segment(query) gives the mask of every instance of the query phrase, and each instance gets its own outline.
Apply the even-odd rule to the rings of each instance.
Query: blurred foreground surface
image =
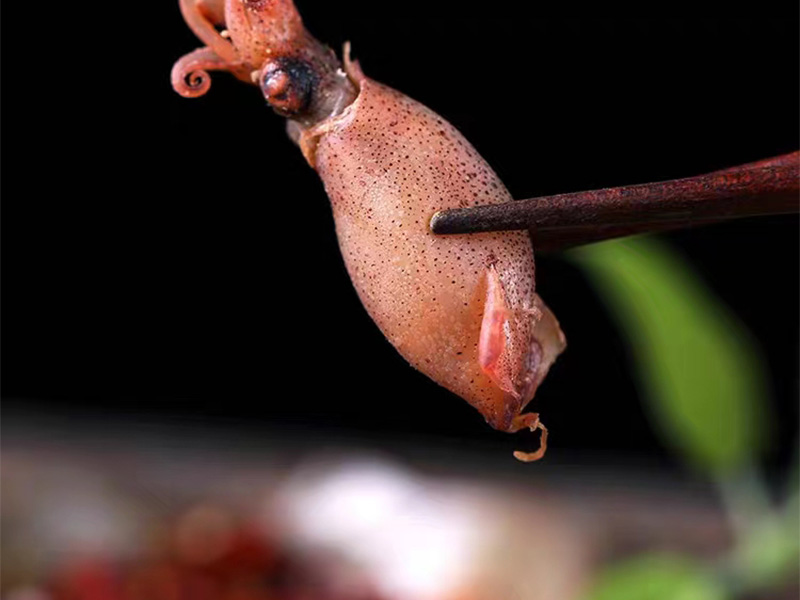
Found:
[[[670,552],[711,560],[732,543],[723,512],[710,487],[656,478],[637,470],[613,475],[555,454],[542,464],[516,466],[510,456],[442,445],[426,447],[423,441],[377,452],[362,441],[337,439],[310,430],[252,440],[199,428],[114,422],[92,427],[76,421],[45,421],[16,414],[4,417],[2,511],[2,597],[9,600],[338,599],[569,599],[583,596],[604,564],[645,551]],[[771,598],[796,597],[797,588],[791,581]]]

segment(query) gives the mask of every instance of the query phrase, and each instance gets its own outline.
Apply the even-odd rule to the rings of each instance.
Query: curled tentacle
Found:
[[[180,0],[180,9],[185,21],[199,39],[205,43],[221,59],[228,63],[234,63],[237,59],[237,53],[232,44],[218,33],[212,21],[220,19],[219,2],[212,2],[210,6],[206,6],[198,0]]]
[[[516,417],[509,432],[513,433],[527,426],[533,433],[537,428],[541,430],[540,446],[538,450],[531,452],[514,451],[513,456],[523,462],[532,462],[540,459],[546,454],[547,444],[548,430],[540,421],[537,413],[527,413]]]
[[[196,50],[184,56],[174,64],[171,74],[171,80],[174,90],[181,95],[188,98],[195,98],[203,95],[210,89],[211,81],[208,70],[230,70],[234,67],[220,58],[211,48],[205,47]]]
[[[225,0],[196,0],[199,4],[199,10],[206,18],[214,24],[220,26],[224,26],[225,22]]]

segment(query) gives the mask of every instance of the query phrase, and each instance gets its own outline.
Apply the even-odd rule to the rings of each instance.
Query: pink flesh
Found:
[[[506,305],[503,287],[494,265],[490,265],[486,270],[487,290],[478,347],[478,362],[484,373],[501,389],[516,398],[520,396],[512,379],[512,375],[503,363],[506,356],[506,330],[509,326],[509,311]]]

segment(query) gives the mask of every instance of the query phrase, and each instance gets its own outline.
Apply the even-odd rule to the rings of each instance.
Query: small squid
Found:
[[[534,257],[529,233],[517,231],[446,236],[434,236],[428,225],[433,214],[441,209],[511,201],[512,197],[492,169],[454,127],[426,106],[364,75],[357,61],[349,60],[349,45],[345,45],[343,61],[306,31],[292,0],[180,0],[182,15],[205,46],[181,58],[172,69],[172,86],[183,97],[197,97],[209,91],[211,70],[223,70],[259,86],[268,104],[287,120],[287,130],[312,168],[320,175],[331,203],[339,244],[349,274],[363,305],[385,336],[410,364],[475,407],[493,428],[512,433],[525,428],[542,430],[539,450],[513,453],[521,461],[537,460],[545,453],[547,431],[536,412],[522,413],[566,342],[555,317],[535,292]]]

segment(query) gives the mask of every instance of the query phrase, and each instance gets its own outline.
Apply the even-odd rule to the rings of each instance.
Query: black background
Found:
[[[5,408],[59,414],[168,420],[251,430],[312,427],[372,436],[444,438],[516,449],[520,440],[491,430],[476,411],[405,364],[365,314],[344,271],[324,190],[256,89],[218,73],[207,96],[187,101],[170,90],[169,74],[173,61],[200,45],[182,22],[176,1],[135,5],[27,6],[37,15],[17,15],[3,6],[2,383]],[[459,128],[493,166],[516,198],[689,176],[798,149],[798,43],[796,6],[768,15],[689,9],[672,14],[610,15],[576,12],[525,14],[513,3],[492,2],[478,12],[430,1],[388,7],[372,2],[336,4],[298,2],[309,30],[336,49],[348,38],[366,73],[427,104]],[[571,344],[543,385],[534,404],[553,433],[551,452],[641,459],[668,466],[675,463],[649,426],[623,339],[580,273],[559,256],[538,256],[538,290],[558,316]],[[767,360],[773,395],[764,404],[780,416],[768,464],[779,465],[789,460],[797,431],[798,341],[798,218],[776,217],[729,223],[666,235],[752,332]]]

